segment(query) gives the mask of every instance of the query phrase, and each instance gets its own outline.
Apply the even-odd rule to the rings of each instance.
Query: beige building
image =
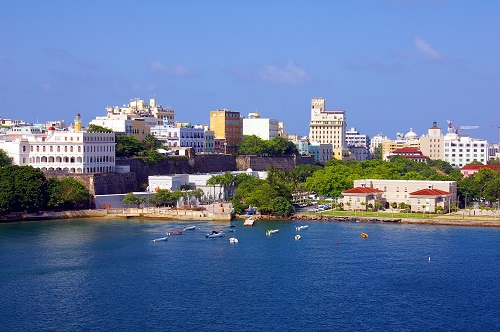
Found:
[[[219,109],[221,110],[210,111],[210,130],[214,132],[215,146],[215,152],[222,153],[235,153],[237,149],[237,145],[242,141],[243,135],[243,121],[239,112],[235,112],[224,109]]]
[[[403,135],[402,133],[397,133],[397,137],[395,141],[387,138],[383,138],[381,147],[382,151],[382,160],[388,160],[388,156],[390,156],[393,151],[397,149],[408,148],[414,148],[420,150],[420,141],[417,134],[410,127],[410,131]]]
[[[317,142],[323,144],[331,144],[333,156],[336,159],[343,160],[350,159],[350,154],[348,149],[347,149],[345,136],[346,134],[346,130],[345,111],[341,110],[326,110],[326,98],[313,98],[311,104],[311,114],[309,140],[312,142]]]
[[[438,181],[416,180],[396,180],[374,179],[360,179],[358,180],[354,180],[354,187],[361,187],[372,188],[380,190],[383,192],[382,197],[390,204],[394,202],[398,204],[403,203],[412,205],[412,209],[417,208],[415,204],[419,204],[421,202],[412,199],[414,198],[418,200],[421,196],[417,195],[411,195],[422,190],[438,190],[450,194],[448,204],[453,204],[457,202],[457,185],[456,181]],[[447,194],[440,194],[445,196]]]
[[[440,128],[438,127],[436,122],[434,122],[432,127],[428,129],[427,135],[422,135],[420,138],[420,149],[423,155],[428,157],[433,160],[444,160],[444,141],[442,133]]]

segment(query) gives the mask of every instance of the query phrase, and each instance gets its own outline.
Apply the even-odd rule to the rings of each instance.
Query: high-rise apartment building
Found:
[[[311,117],[309,138],[311,142],[316,142],[324,144],[332,144],[332,149],[333,157],[337,159],[344,160],[350,158],[345,140],[346,130],[345,111],[341,110],[326,110],[326,98],[312,98],[311,107]]]
[[[235,112],[224,109],[218,109],[220,110],[210,111],[210,130],[214,132],[215,146],[215,152],[222,153],[235,153],[237,149],[237,145],[242,141],[243,133],[243,121],[239,112]]]

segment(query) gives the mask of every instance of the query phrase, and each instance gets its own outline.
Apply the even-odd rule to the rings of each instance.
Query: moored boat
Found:
[[[152,242],[166,241],[169,239],[166,237],[160,237],[162,238],[153,239]]]
[[[191,230],[195,230],[196,226],[187,226],[183,228],[183,231]]]
[[[232,236],[229,240],[229,242],[234,244],[238,243],[238,239],[233,237]]]
[[[224,237],[225,235],[223,231],[215,231],[215,230],[210,233],[205,235],[206,238],[213,238],[220,237]]]
[[[182,235],[183,233],[183,231],[179,230],[175,231],[166,232],[166,234],[170,236],[171,235]]]
[[[368,238],[368,234],[366,233],[362,233],[361,232],[360,237],[364,239]]]
[[[308,225],[300,225],[302,226],[297,226],[296,229],[296,231],[299,231],[308,229]]]
[[[276,229],[272,230],[268,230],[266,231],[266,235],[269,236],[272,234],[278,233],[279,229]]]

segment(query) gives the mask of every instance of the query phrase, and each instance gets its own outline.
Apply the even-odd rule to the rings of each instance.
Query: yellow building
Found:
[[[235,112],[224,109],[219,110],[210,111],[210,130],[214,132],[215,146],[215,152],[222,153],[235,153],[237,149],[237,145],[242,141],[243,135],[243,120],[241,117],[239,112]]]

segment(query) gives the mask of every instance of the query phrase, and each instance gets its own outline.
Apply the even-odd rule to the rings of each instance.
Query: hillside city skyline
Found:
[[[261,1],[228,3],[220,1],[151,2],[147,3],[107,1],[103,3],[83,1],[41,3],[22,0],[0,4],[0,73],[4,79],[0,83],[0,116],[34,122],[45,120],[64,120],[69,124],[76,113],[81,113],[85,124],[102,113],[106,106],[123,104],[134,98],[154,98],[176,110],[179,120],[194,123],[207,122],[207,113],[212,110],[226,108],[244,115],[254,112],[286,122],[287,132],[303,136],[308,134],[310,99],[316,97],[326,97],[329,109],[346,110],[348,127],[352,127],[372,137],[378,133],[392,137],[411,128],[421,136],[435,120],[443,129],[448,119],[457,126],[479,126],[479,130],[471,130],[468,134],[498,143],[500,70],[499,69],[500,45],[495,42],[500,28],[500,2],[486,0],[479,3],[443,0],[402,1],[396,0],[341,2]],[[19,17],[30,23],[19,25]]]

